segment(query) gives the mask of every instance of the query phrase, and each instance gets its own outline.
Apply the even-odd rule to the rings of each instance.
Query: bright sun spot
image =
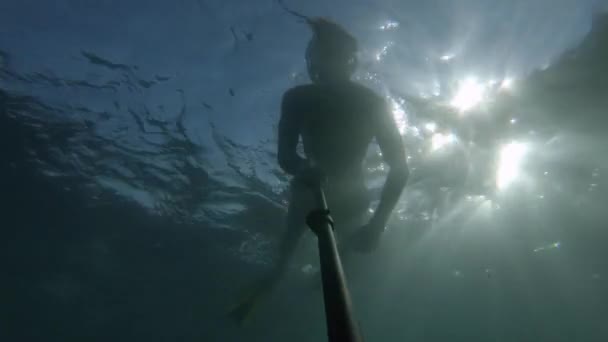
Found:
[[[387,55],[388,51],[388,50],[393,44],[392,42],[388,42],[387,44],[383,46],[381,50],[376,54],[376,60],[379,61],[381,60]]]
[[[425,127],[426,130],[432,133],[435,132],[435,131],[437,127],[436,123],[432,122],[427,122],[429,123],[426,123],[424,127]]]
[[[453,134],[446,134],[436,133],[432,135],[431,147],[431,151],[435,151],[451,143],[455,142],[456,138]]]
[[[500,88],[502,89],[509,90],[512,88],[513,84],[513,79],[509,78],[505,78],[501,83]]]
[[[387,30],[394,29],[398,27],[399,27],[399,23],[397,22],[392,21],[388,21],[384,24],[380,25],[380,30]]]
[[[513,142],[506,145],[501,149],[496,180],[496,184],[499,190],[504,189],[514,182],[518,177],[520,173],[521,164],[528,149],[526,145],[518,142]]]
[[[446,62],[454,58],[454,55],[450,54],[445,54],[447,55],[442,55],[440,58],[440,60]]]
[[[475,78],[471,77],[466,79],[460,84],[459,88],[450,103],[454,107],[463,112],[468,110],[472,108],[478,104],[482,101],[485,93],[485,89],[484,84],[479,83]]]
[[[400,104],[392,98],[390,98],[391,107],[393,115],[394,118],[396,122],[400,133],[403,134],[405,130],[407,125],[406,122],[406,116],[405,112]]]

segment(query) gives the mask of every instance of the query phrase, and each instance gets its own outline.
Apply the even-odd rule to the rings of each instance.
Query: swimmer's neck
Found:
[[[341,78],[339,79],[318,80],[312,82],[312,85],[322,87],[338,87],[351,84],[354,82],[351,79],[347,78]]]

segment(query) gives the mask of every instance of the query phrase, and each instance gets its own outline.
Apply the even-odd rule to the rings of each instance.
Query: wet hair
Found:
[[[285,5],[282,0],[277,0],[280,6],[288,13],[296,17],[309,25],[313,32],[313,36],[308,45],[306,51],[306,59],[309,76],[313,82],[319,82],[326,78],[349,78],[355,70],[357,63],[356,55],[358,48],[356,39],[343,28],[337,24],[325,18],[312,18],[292,10]]]
[[[331,61],[333,69],[337,68],[341,70],[332,70],[332,72],[337,72],[343,74],[340,76],[349,77],[353,73],[356,67],[356,55],[358,48],[356,39],[339,25],[323,18],[307,18],[307,22],[313,31],[313,36],[308,45],[306,52],[306,57],[309,73],[313,81],[317,81],[324,76],[323,73],[327,73],[330,69],[324,69],[322,65],[327,62]]]
[[[355,38],[339,25],[324,18],[314,18],[307,21],[313,32],[313,36],[309,44],[309,48],[321,49],[333,54],[336,53],[352,55],[357,52],[357,42]]]

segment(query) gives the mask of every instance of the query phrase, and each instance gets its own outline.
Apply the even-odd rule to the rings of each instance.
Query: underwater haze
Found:
[[[412,175],[376,252],[359,256],[346,272],[357,318],[366,341],[563,341],[608,342],[608,88],[608,2],[597,0],[435,0],[429,1],[161,0],[3,0],[0,11],[0,342],[98,341],[327,341],[322,293],[310,284],[319,267],[314,234],[307,232],[283,282],[244,327],[232,321],[225,315],[246,287],[272,268],[286,213],[288,177],[277,164],[277,127],[282,94],[289,88],[309,82],[303,53],[312,34],[307,26],[283,7],[311,17],[328,17],[356,36],[360,47],[359,66],[354,79],[386,99],[402,134]],[[377,196],[388,170],[374,145],[366,157],[366,183]]]

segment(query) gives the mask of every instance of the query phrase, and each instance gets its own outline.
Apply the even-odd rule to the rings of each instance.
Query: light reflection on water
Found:
[[[455,143],[456,139],[454,135],[450,133],[446,134],[440,133],[436,133],[432,135],[431,142],[432,140],[431,147],[431,151],[436,151],[447,145],[454,143]]]
[[[559,242],[556,242],[541,246],[533,249],[533,252],[538,252],[545,251],[553,249],[557,249],[561,247],[561,242],[557,241]]]
[[[505,189],[510,185],[517,180],[521,172],[521,165],[527,152],[528,148],[524,143],[516,142],[512,142],[503,146],[500,150],[500,154],[498,168],[496,178],[496,184],[499,190]]]
[[[538,208],[552,191],[546,189],[548,172],[541,156],[553,153],[543,141],[552,141],[555,137],[546,133],[553,126],[530,126],[525,117],[519,118],[519,113],[515,111],[506,112],[496,104],[504,105],[504,100],[516,93],[520,96],[522,89],[527,89],[525,80],[519,80],[517,85],[513,76],[484,80],[476,76],[469,76],[458,81],[453,93],[440,94],[430,98],[421,92],[414,104],[424,103],[423,107],[409,107],[410,103],[391,98],[393,112],[408,149],[408,161],[414,173],[406,192],[422,191],[431,208],[424,209],[418,205],[414,205],[423,221],[435,219],[434,213],[444,200],[433,197],[446,197],[446,193],[452,194],[446,211],[465,210],[461,203],[475,203],[476,210],[465,215],[477,216],[481,213],[489,220],[508,202],[530,203],[530,208]],[[486,129],[475,126],[477,118],[498,123],[502,120],[506,125],[496,130],[497,135],[482,141],[475,138]],[[412,212],[412,200],[401,201],[399,212],[399,220],[406,220]],[[465,163],[463,176],[445,176],[451,172],[458,173],[454,161]],[[454,55],[447,54],[439,58],[445,62],[452,61]],[[588,191],[594,191],[599,185],[592,181],[588,184]],[[372,171],[387,171],[381,164]],[[453,144],[461,153],[454,153]],[[519,82],[524,82],[520,90]],[[444,171],[436,173],[439,168]]]
[[[423,340],[434,331],[444,330],[453,335],[432,340],[465,339],[488,332],[486,340],[501,339],[497,332],[549,330],[574,316],[595,325],[582,323],[567,337],[561,329],[536,340],[592,340],[574,337],[602,324],[605,280],[607,148],[606,139],[606,29],[565,59],[539,66],[527,58],[568,27],[567,16],[555,19],[548,14],[561,6],[545,1],[552,8],[546,16],[555,23],[547,36],[531,30],[526,43],[514,33],[531,28],[522,20],[512,20],[513,14],[504,15],[506,30],[487,34],[498,43],[484,41],[473,51],[471,45],[479,36],[460,31],[452,41],[437,41],[430,31],[453,31],[450,22],[459,23],[466,9],[435,20],[416,18],[418,12],[398,11],[399,21],[387,20],[368,23],[378,37],[366,37],[359,22],[344,23],[360,32],[371,66],[363,64],[357,81],[372,87],[387,99],[405,143],[412,176],[377,253],[360,259],[376,265],[377,273],[353,279],[355,300],[364,326],[383,331],[418,331],[419,335],[379,338],[370,340]],[[108,190],[133,199],[157,214],[193,222],[192,229],[217,230],[217,260],[203,261],[213,269],[223,269],[224,247],[252,272],[271,262],[284,226],[288,178],[276,164],[276,127],[281,93],[289,87],[308,82],[302,55],[309,32],[269,5],[270,15],[251,21],[248,14],[227,13],[225,22],[201,20],[201,12],[185,18],[177,31],[167,15],[146,21],[149,11],[138,11],[132,36],[140,32],[154,39],[138,46],[139,37],[121,42],[119,35],[99,45],[87,34],[64,45],[51,24],[37,25],[47,31],[19,40],[19,45],[41,46],[28,54],[14,53],[10,61],[0,53],[0,92],[14,92],[7,101],[10,115],[20,116],[40,134],[30,157],[44,174],[59,181],[75,174],[85,185],[92,205],[98,205]],[[380,155],[371,154],[367,166],[371,186],[377,195],[388,170]],[[282,311],[298,318],[296,331],[302,327],[300,315],[314,310],[291,310],[314,300],[288,287],[289,294],[273,298],[273,305],[292,297],[294,306]],[[248,283],[236,266],[233,277],[213,277],[213,282]],[[191,269],[186,253],[180,253],[179,270],[195,275],[206,270]],[[524,17],[530,1],[488,3],[491,8],[513,3]],[[46,58],[49,54],[66,56],[65,68]],[[217,323],[217,309],[210,315],[193,321]],[[81,48],[100,54],[91,60],[77,53]],[[21,64],[33,59],[31,70],[7,69]],[[308,260],[301,272],[316,273],[315,264]],[[459,326],[471,326],[466,338],[454,331]],[[101,25],[81,25],[69,32],[86,31],[89,26],[103,29]],[[65,192],[74,193],[79,185],[70,183]],[[520,69],[540,69],[528,75]],[[285,340],[251,336],[255,340]],[[54,147],[47,155],[41,145]],[[234,38],[228,29],[234,25],[237,34]],[[60,281],[52,289],[69,286]],[[250,40],[240,32],[251,30]],[[193,295],[205,299],[202,289]],[[501,340],[526,340],[512,336]]]
[[[483,100],[486,93],[486,88],[484,84],[479,82],[476,77],[469,77],[459,82],[458,90],[456,92],[450,103],[450,104],[456,108],[461,112],[465,112],[472,109],[476,106]]]
[[[396,35],[376,42],[380,48],[369,53],[374,68],[362,68],[358,81],[367,85],[389,84],[387,73],[395,74],[399,81],[387,94],[389,104],[405,143],[413,176],[398,210],[402,218],[417,210],[427,219],[436,206],[446,212],[454,211],[462,204],[476,204],[476,210],[493,212],[509,201],[542,203],[566,196],[582,206],[590,203],[585,196],[601,196],[602,182],[601,171],[606,165],[593,157],[584,158],[581,150],[602,145],[601,139],[587,140],[575,134],[556,148],[548,142],[569,129],[552,120],[560,114],[578,123],[579,110],[603,108],[604,90],[599,83],[592,86],[583,77],[593,73],[585,68],[590,64],[568,61],[565,67],[548,65],[545,70],[531,75],[522,75],[505,70],[490,72],[475,64],[463,67],[460,59],[467,55],[466,48],[440,47],[434,51],[420,50],[420,59],[437,64],[424,71],[425,75],[412,80],[395,65],[388,66],[392,56],[403,57],[404,43]],[[237,138],[239,131],[232,138],[223,128],[241,125],[231,121],[220,126],[221,113],[232,113],[233,118],[251,110],[239,108],[238,104],[256,96],[239,96],[247,93],[245,87],[237,96],[224,94],[226,89],[217,90],[218,101],[211,106],[214,92],[209,90],[203,105],[187,100],[197,98],[200,88],[188,95],[187,85],[164,77],[138,74],[133,69],[126,80],[114,67],[123,63],[109,61],[108,84],[84,83],[95,102],[106,95],[114,101],[98,112],[100,120],[91,119],[96,111],[82,111],[81,125],[94,127],[85,135],[98,134],[103,137],[109,159],[131,161],[121,166],[127,173],[112,165],[101,171],[95,154],[79,170],[99,187],[110,188],[151,208],[164,207],[153,204],[184,198],[177,206],[189,201],[193,212],[229,219],[236,212],[245,212],[254,205],[238,195],[245,189],[256,194],[251,201],[268,201],[283,209],[286,178],[275,163],[276,141],[271,128],[261,134],[259,144],[244,143]],[[50,84],[59,84],[63,95],[67,91],[63,85],[79,83],[45,75],[27,75],[8,80],[29,90],[37,82],[57,99]],[[276,123],[276,103],[285,83],[268,90],[270,107],[256,108],[270,113],[268,117],[247,121],[270,127]],[[154,92],[166,94],[175,92],[171,87],[179,89],[180,95],[162,110],[173,113],[173,117],[155,109]],[[385,36],[404,29],[397,21],[387,20],[373,25]],[[374,179],[385,175],[387,169],[383,163],[370,163],[368,170]],[[302,68],[295,74],[290,63],[291,82],[305,82]],[[417,207],[408,196],[430,203],[428,208]],[[43,172],[57,176],[62,170],[52,170],[50,161]],[[115,100],[115,93],[128,94],[129,101]],[[143,182],[140,171],[148,168],[147,175],[152,181]],[[212,152],[207,155],[195,149],[202,146]],[[69,103],[67,112],[77,112],[76,107]],[[196,193],[208,181],[214,185]],[[252,136],[254,129],[246,128],[246,136]],[[564,113],[560,111],[565,104],[571,105]],[[193,170],[212,171],[197,175]],[[87,100],[87,95],[69,97]],[[81,146],[76,139],[71,148]],[[107,171],[106,179],[97,175]],[[73,159],[84,153],[77,150]],[[101,181],[114,178],[120,181]],[[182,196],[190,191],[192,196]]]

